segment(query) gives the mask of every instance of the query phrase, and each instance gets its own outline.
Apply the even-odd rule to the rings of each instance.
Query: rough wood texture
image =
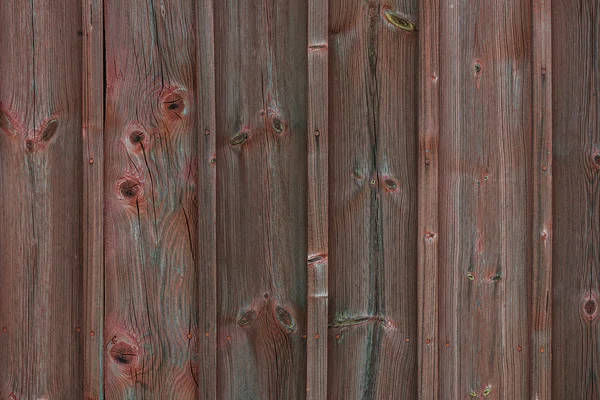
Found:
[[[198,124],[197,128],[198,144],[198,190],[197,207],[199,211],[198,234],[198,257],[196,261],[198,269],[198,329],[196,370],[199,399],[215,399],[217,395],[217,273],[216,218],[216,127],[214,49],[214,21],[213,0],[196,1],[197,83]]]
[[[82,188],[81,131],[81,34],[81,1],[45,2],[1,1],[0,6],[0,144],[0,399],[82,398],[83,378],[81,368],[82,340],[77,328],[83,325],[81,280],[82,238],[81,232],[82,214],[80,209]]]
[[[103,186],[104,70],[103,4],[101,0],[84,0],[82,9],[83,59],[82,133],[83,145],[82,149],[83,193],[83,295],[84,302],[83,345],[83,382],[85,399],[104,399],[103,363],[104,345],[103,335],[104,317],[104,256],[103,223],[104,197]],[[94,336],[84,333],[94,331]]]
[[[417,1],[397,1],[384,6],[374,2],[331,0],[329,4],[329,91],[329,232],[329,313],[328,396],[332,399],[379,398],[415,398],[417,394],[417,277],[416,273],[417,245],[416,191],[417,187],[417,84],[416,76],[418,64],[417,31]]]
[[[496,398],[522,399],[530,397],[529,358],[532,350],[529,346],[528,277],[530,268],[531,224],[531,200],[529,179],[532,162],[531,102],[532,8],[529,0],[471,2],[465,1],[443,2],[441,7],[440,46],[441,121],[439,161],[439,317],[440,397],[455,399],[487,395]]]
[[[438,148],[440,127],[439,116],[440,97],[439,88],[440,69],[439,50],[439,5],[437,0],[422,0],[419,7],[420,13],[419,36],[420,34],[419,109],[418,189],[418,306],[418,370],[419,398],[424,399],[438,398],[439,380],[438,374],[440,342],[438,332],[438,239],[439,233],[438,206]]]
[[[167,398],[188,399],[197,397],[197,370],[192,362],[197,332],[198,303],[196,293],[198,278],[196,259],[198,246],[197,225],[197,119],[196,88],[194,8],[192,1],[105,0],[106,67],[105,198],[105,261],[106,265],[105,388],[107,398]]]
[[[307,258],[308,288],[307,355],[307,399],[327,399],[328,294],[328,138],[328,0],[310,0],[308,6],[308,133],[308,254]]]
[[[306,397],[306,343],[302,336],[306,333],[307,293],[307,54],[307,15],[306,2],[298,0],[284,2],[268,0],[258,3],[227,0],[215,2],[215,48],[217,147],[217,239],[218,277],[218,398],[281,399],[297,399]]]
[[[532,74],[533,94],[533,146],[531,180],[533,188],[533,197],[532,256],[532,265],[530,278],[531,348],[531,363],[529,367],[531,374],[531,398],[540,399],[551,399],[552,351],[551,345],[552,287],[552,242],[553,238],[552,215],[552,103],[551,4],[551,0],[537,0],[532,3],[532,17],[533,35],[532,40],[533,62]]]
[[[600,336],[598,330],[600,255],[598,244],[600,225],[598,204],[600,200],[600,145],[598,89],[600,85],[599,43],[600,39],[600,5],[597,1],[583,0],[574,1],[552,0],[553,96],[553,194],[554,208],[553,217],[552,338],[552,398],[592,399],[600,396],[599,373]]]

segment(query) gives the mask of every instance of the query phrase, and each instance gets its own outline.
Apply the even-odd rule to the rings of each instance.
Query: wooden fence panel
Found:
[[[329,48],[329,219],[330,223],[329,254],[329,315],[328,398],[387,398],[393,393],[398,398],[415,398],[417,391],[416,359],[417,351],[416,251],[417,129],[417,79],[418,54],[416,25],[418,18],[416,1],[402,1],[384,6],[373,2],[330,0],[329,5],[330,27]]]
[[[225,399],[293,399],[306,397],[306,352],[307,284],[307,12],[305,1],[293,0],[285,2],[269,0],[258,3],[227,0],[215,2],[215,57],[216,87],[217,179],[218,340],[218,396]]]
[[[105,201],[106,320],[104,329],[105,345],[105,390],[107,398],[167,398],[188,399],[197,397],[196,374],[192,365],[197,322],[197,267],[195,261],[197,250],[197,121],[195,117],[196,53],[194,20],[195,12],[192,1],[105,0],[106,64]]]
[[[83,384],[81,368],[83,311],[81,285],[82,227],[81,198],[82,189],[81,134],[81,2],[70,0],[51,4],[46,1],[23,2],[10,0],[0,2],[0,184],[0,397],[8,399],[39,398],[81,398]]]
[[[99,399],[149,398],[248,399],[500,398],[573,399],[598,397],[600,270],[598,202],[600,161],[598,118],[600,6],[593,0],[396,0],[381,2],[354,0],[224,1],[206,0],[0,0],[0,399]]]

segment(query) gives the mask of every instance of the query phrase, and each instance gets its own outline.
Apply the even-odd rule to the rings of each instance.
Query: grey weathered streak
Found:
[[[377,398],[416,398],[417,394],[417,236],[417,104],[418,32],[409,28],[410,24],[418,24],[418,2],[410,0],[393,2],[385,6],[375,2],[331,0],[329,4],[329,312],[328,397],[332,399]],[[401,28],[393,22],[407,24]]]
[[[51,3],[46,1],[25,2],[8,0],[0,2],[0,141],[0,399],[61,398],[83,398],[83,376],[81,366],[84,334],[76,329],[83,326],[81,209],[82,177],[81,102],[82,88],[81,61],[82,57],[81,24],[81,2],[72,0]]]
[[[307,276],[307,17],[306,2],[302,0],[249,2],[226,0],[214,3],[217,160],[217,244],[218,360],[217,364],[218,396],[224,399],[241,398],[262,399],[273,398],[298,399],[306,397],[306,348]]]

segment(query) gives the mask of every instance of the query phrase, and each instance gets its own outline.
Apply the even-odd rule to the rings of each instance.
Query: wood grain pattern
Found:
[[[103,5],[101,0],[83,0],[82,5],[83,62],[82,91],[82,133],[83,145],[82,149],[83,193],[83,299],[84,303],[83,344],[83,386],[85,399],[104,399],[104,377],[103,373],[104,349],[103,329],[104,325],[104,253],[103,220],[104,203],[103,180],[104,156],[103,158],[104,110],[104,28]],[[96,332],[93,336],[86,332]]]
[[[199,211],[198,242],[198,257],[196,261],[198,270],[198,329],[197,347],[198,351],[194,371],[197,377],[199,399],[215,399],[217,395],[217,270],[216,207],[216,135],[214,33],[214,19],[213,0],[196,1],[196,29],[197,51],[196,55],[197,75],[198,133],[198,188],[197,207]]]
[[[81,155],[81,57],[81,1],[60,2],[36,1],[23,2],[8,0],[0,3],[0,134],[0,399],[82,398],[83,376],[81,371],[83,340],[76,328],[83,325],[81,278],[82,246],[81,223],[82,164]]]
[[[529,366],[531,383],[531,398],[542,399],[551,399],[552,355],[551,339],[552,295],[552,245],[553,235],[552,212],[552,83],[551,0],[539,0],[532,3],[532,22],[533,32],[532,41],[533,61],[532,74],[533,96],[533,145],[531,181],[533,187],[532,264],[530,280],[531,299],[530,303],[531,323],[531,362]]]
[[[198,246],[197,225],[198,217],[197,202],[198,156],[196,87],[194,9],[192,1],[172,1],[139,0],[133,1],[105,0],[106,70],[105,197],[105,214],[106,312],[104,333],[105,339],[105,390],[107,398],[167,398],[188,399],[197,397],[197,380],[192,362],[197,332],[197,294],[198,271],[196,261]]]
[[[417,394],[417,304],[416,297],[417,279],[416,204],[417,168],[417,79],[418,56],[416,23],[418,3],[414,1],[397,1],[384,6],[374,2],[331,0],[329,4],[329,133],[329,219],[330,223],[329,254],[329,312],[328,395],[330,399],[379,398],[415,398]]]
[[[420,41],[419,102],[418,215],[418,354],[419,398],[424,399],[439,398],[439,351],[442,349],[438,332],[438,242],[439,230],[438,177],[439,173],[438,150],[440,128],[439,113],[440,102],[439,83],[440,74],[439,45],[440,38],[439,23],[439,4],[437,0],[422,0],[419,5],[420,15],[419,37]]]
[[[307,268],[308,278],[307,363],[307,399],[327,399],[328,298],[328,147],[328,4],[328,0],[309,0],[308,5],[308,157],[308,243]]]
[[[258,2],[215,1],[215,40],[217,165],[218,353],[218,397],[225,399],[297,399],[306,397],[306,343],[302,336],[306,332],[307,262],[307,19],[306,2],[297,0],[285,2],[266,0]]]
[[[552,106],[553,112],[552,169],[553,195],[553,215],[552,338],[552,396],[557,399],[564,398],[593,399],[600,395],[598,376],[600,369],[599,359],[600,337],[598,330],[600,255],[598,248],[600,225],[598,204],[600,200],[600,133],[598,129],[600,109],[597,97],[600,83],[599,47],[600,37],[600,3],[584,0],[575,1],[553,0],[552,5],[552,45],[553,73]]]
[[[439,318],[440,396],[444,398],[466,398],[470,396],[518,399],[530,398],[529,360],[534,349],[529,349],[528,277],[530,267],[531,223],[530,177],[532,145],[531,114],[532,93],[531,72],[532,39],[531,22],[532,9],[530,0],[472,2],[467,1],[443,2],[440,11],[440,81],[442,93],[439,156]]]

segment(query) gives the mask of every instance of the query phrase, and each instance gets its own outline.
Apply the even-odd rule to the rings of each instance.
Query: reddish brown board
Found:
[[[103,153],[104,111],[104,24],[102,0],[84,0],[82,10],[83,59],[82,88],[82,133],[83,145],[82,149],[83,189],[82,204],[83,222],[83,285],[84,313],[83,338],[84,342],[83,359],[83,382],[85,399],[104,399],[104,380],[103,367],[104,345],[103,333],[104,321],[104,244],[103,231],[104,209],[103,175],[104,161]],[[92,337],[88,332],[95,332]]]
[[[83,326],[81,204],[82,183],[81,86],[81,1],[50,2],[49,1],[0,1],[0,114],[0,399],[58,398],[83,398],[82,354],[82,334],[78,327]]]
[[[333,399],[368,398],[417,398],[417,235],[417,102],[418,32],[415,28],[418,18],[417,1],[397,1],[384,6],[374,2],[332,0],[329,4],[329,196],[329,313],[328,396]]]
[[[104,378],[106,398],[163,398],[191,399],[197,396],[197,369],[192,355],[196,353],[197,317],[197,220],[197,131],[196,76],[195,11],[193,1],[145,0],[128,1],[105,0],[106,79],[105,166],[105,219],[106,309],[104,334],[105,348]]]
[[[598,327],[600,256],[599,248],[600,222],[600,145],[598,89],[600,84],[599,48],[600,38],[600,4],[595,1],[583,0],[575,1],[553,0],[552,25],[553,91],[553,204],[553,269],[552,386],[553,398],[592,399],[600,395],[598,376],[600,372],[600,334]]]
[[[440,361],[439,396],[453,399],[488,396],[495,398],[523,399],[530,397],[529,361],[531,352],[529,331],[528,282],[530,265],[531,227],[532,109],[532,6],[529,0],[471,2],[465,1],[442,2],[440,13],[440,80],[441,90],[439,162],[439,333],[438,344]]]
[[[299,399],[306,397],[306,342],[302,336],[306,333],[307,291],[307,3],[301,0],[249,2],[225,0],[215,2],[215,42],[217,165],[217,200],[218,320],[218,397],[224,399],[240,398],[257,399]]]

